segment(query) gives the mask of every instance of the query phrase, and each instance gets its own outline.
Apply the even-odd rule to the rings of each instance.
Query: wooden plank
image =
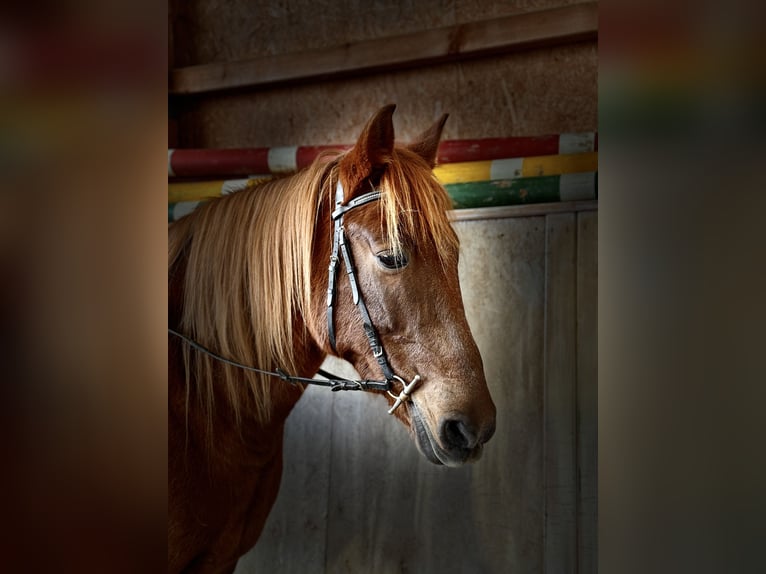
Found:
[[[546,298],[545,321],[545,439],[544,443],[545,493],[544,573],[576,572],[577,566],[576,425],[576,277],[576,221],[574,213],[561,213],[546,216]]]
[[[530,217],[550,214],[586,211],[593,211],[598,209],[598,200],[586,201],[560,202],[512,206],[460,209],[449,212],[450,219],[454,222],[499,219],[518,217]]]
[[[447,469],[433,465],[421,457],[403,424],[386,414],[386,404],[382,398],[360,393],[346,393],[335,397],[333,415],[335,431],[331,459],[331,478],[329,496],[326,572],[381,572],[404,571],[431,573],[444,572],[457,565],[458,570],[468,571],[479,559],[478,543],[468,548],[464,545],[466,518],[470,516],[470,502],[464,494],[470,490],[470,469]]]
[[[440,28],[409,34],[365,41],[334,47],[292,54],[283,54],[246,60],[198,65],[172,70],[170,76],[170,94],[191,94],[238,88],[270,86],[312,80],[324,80],[459,60],[467,58],[593,39],[597,38],[598,2],[589,2],[574,5]]]
[[[597,500],[598,456],[598,393],[597,311],[598,289],[598,212],[582,212],[577,215],[577,428],[578,502],[578,573],[583,574],[595,574],[598,570]]]
[[[472,511],[464,528],[473,535],[478,532],[482,560],[467,568],[444,570],[457,572],[516,573],[541,574],[543,562],[544,489],[543,460],[543,369],[545,268],[545,217],[534,217],[497,219],[485,221],[461,221],[453,224],[461,240],[460,277],[467,317],[474,337],[481,352],[488,384],[497,409],[497,432],[487,445],[483,458],[471,468],[470,490],[461,496],[470,496]]]
[[[447,473],[422,459],[404,427],[386,413],[384,399],[366,394],[347,393],[335,398],[333,415],[335,428],[332,456],[328,522],[326,572],[376,572],[409,571],[426,573],[444,571],[451,561],[471,560],[471,555],[462,557],[454,550],[461,533],[461,527],[440,531],[439,526],[445,522],[459,524],[466,511],[466,498],[460,494],[468,489],[466,469]],[[455,500],[455,505],[444,505],[443,500]]]

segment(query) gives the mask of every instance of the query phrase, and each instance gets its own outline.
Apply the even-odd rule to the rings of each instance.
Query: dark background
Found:
[[[599,268],[599,457],[600,559],[602,572],[743,572],[763,570],[765,481],[763,416],[765,340],[763,217],[765,204],[763,167],[764,101],[762,3],[612,2],[602,5],[599,38],[600,239]],[[9,571],[145,572],[165,570],[166,454],[164,369],[167,98],[165,63],[167,12],[155,3],[29,3],[4,10],[2,37],[8,47],[0,110],[3,120],[0,192],[0,334],[2,367],[3,563]],[[77,58],[60,60],[61,48],[86,39]]]

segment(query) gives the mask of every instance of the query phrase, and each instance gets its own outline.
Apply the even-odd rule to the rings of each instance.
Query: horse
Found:
[[[467,322],[458,279],[459,241],[448,216],[450,197],[432,174],[446,114],[408,145],[394,144],[393,104],[374,113],[350,151],[323,156],[298,173],[210,201],[169,226],[169,305],[168,572],[220,573],[233,571],[240,556],[256,544],[280,487],[284,422],[328,354],[349,361],[367,381],[321,380],[333,389],[366,390],[386,398],[393,416],[408,428],[418,449],[431,463],[455,467],[478,459],[495,429],[496,409],[486,384],[482,359]]]

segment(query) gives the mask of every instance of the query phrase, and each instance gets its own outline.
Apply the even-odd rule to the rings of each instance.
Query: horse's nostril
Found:
[[[441,426],[441,438],[444,444],[450,448],[471,449],[478,445],[478,436],[472,425],[463,417],[444,420]]]

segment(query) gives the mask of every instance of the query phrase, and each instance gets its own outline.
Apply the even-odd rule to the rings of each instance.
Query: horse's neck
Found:
[[[212,430],[217,460],[230,459],[246,464],[254,457],[265,455],[268,450],[281,447],[281,441],[273,439],[281,436],[284,421],[302,394],[302,389],[275,377],[269,382],[272,386],[272,408],[270,420],[263,423],[256,418],[252,395],[244,381],[239,394],[241,421],[235,422],[228,395],[221,386],[214,387],[215,405],[211,421],[204,409],[199,408],[198,394],[201,390],[192,376],[187,389],[186,375],[182,355],[182,341],[176,337],[169,337],[169,405],[175,424],[183,430],[183,434],[189,433],[189,437],[184,437],[184,444],[197,443],[201,451],[209,441],[206,433]],[[183,312],[184,286],[187,254],[182,250],[169,271],[168,298],[169,326],[178,330]],[[294,340],[295,356],[299,358],[298,372],[293,374],[300,376],[311,376],[319,369],[324,355],[300,323],[304,318],[297,318],[298,324],[294,326]]]

